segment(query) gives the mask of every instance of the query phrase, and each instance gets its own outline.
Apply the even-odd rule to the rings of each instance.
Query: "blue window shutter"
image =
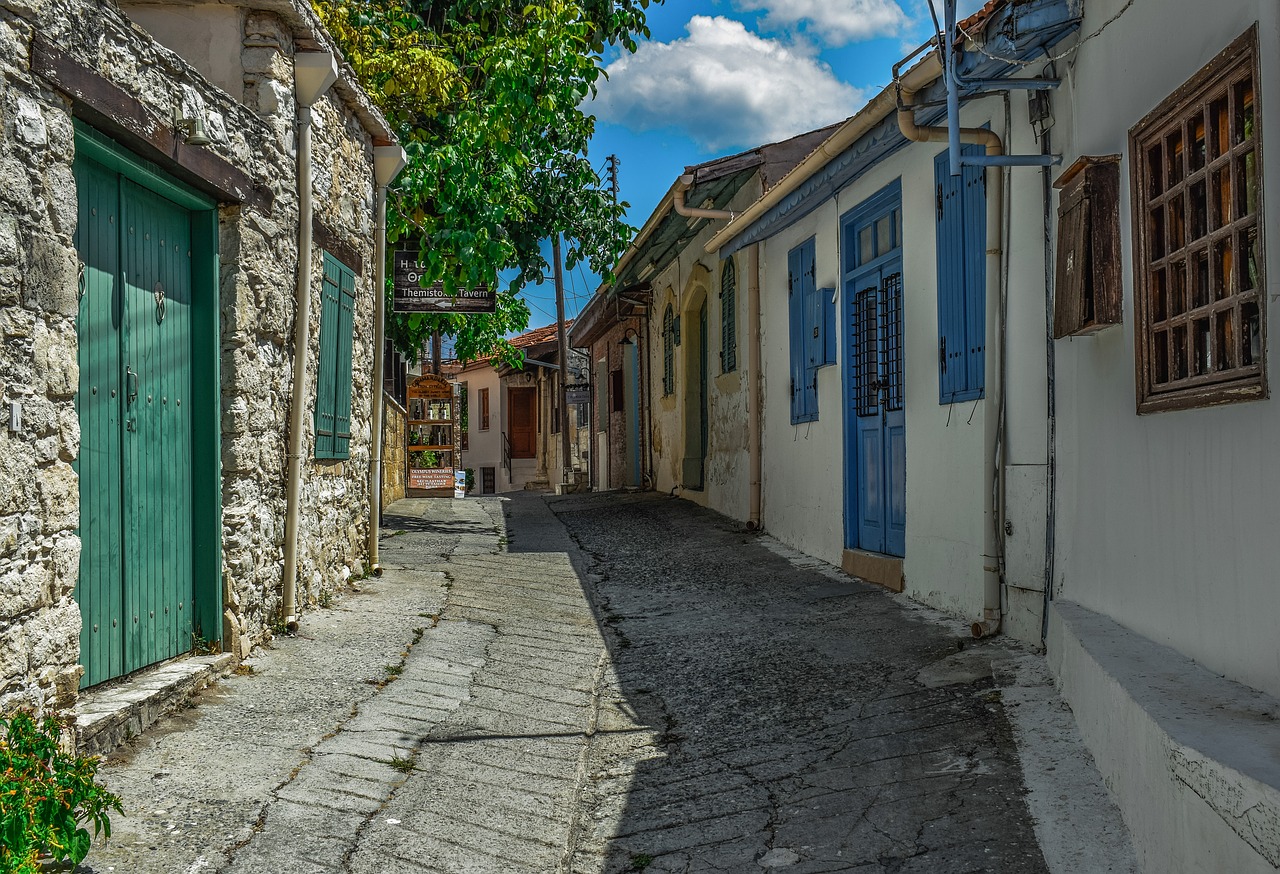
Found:
[[[836,318],[835,293],[835,287],[826,287],[818,290],[822,308],[823,364],[835,364],[837,360],[837,335],[838,331]]]
[[[967,393],[970,398],[981,397],[985,384],[985,360],[986,236],[987,224],[986,191],[983,168],[965,166],[962,175],[965,210],[966,300],[965,304]],[[963,149],[965,154],[985,154],[981,146],[968,146]]]
[[[939,395],[942,404],[982,397],[985,371],[985,295],[986,202],[982,167],[964,167],[960,177],[950,176],[947,152],[943,151],[935,161],[937,216],[938,313],[939,323]],[[982,146],[963,146],[965,155],[983,154]]]
[[[803,302],[801,258],[801,249],[793,249],[788,254],[788,287],[790,386],[792,425],[801,422],[804,415],[803,398],[804,369],[803,314]]]
[[[815,240],[808,240],[802,249],[802,270],[805,304],[805,390],[804,411],[808,421],[818,419],[817,388],[817,370],[822,362],[824,346],[821,330],[822,308],[816,287]]]

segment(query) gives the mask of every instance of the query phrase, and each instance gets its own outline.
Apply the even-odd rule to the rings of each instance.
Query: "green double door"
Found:
[[[79,388],[77,403],[81,434],[79,461],[81,561],[76,596],[82,612],[81,661],[86,670],[83,685],[92,685],[190,650],[197,623],[193,570],[193,227],[191,211],[128,178],[123,172],[83,156],[75,162],[79,215],[75,244],[81,261],[79,319]]]

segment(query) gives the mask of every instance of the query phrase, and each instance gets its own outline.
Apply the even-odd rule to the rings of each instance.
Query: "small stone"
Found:
[[[44,119],[38,104],[28,98],[20,97],[17,103],[18,108],[14,120],[14,134],[17,139],[31,146],[44,146],[48,144],[48,135]]]
[[[795,851],[785,848],[776,848],[767,852],[757,860],[758,866],[768,869],[774,869],[792,866],[798,863],[802,859]]]

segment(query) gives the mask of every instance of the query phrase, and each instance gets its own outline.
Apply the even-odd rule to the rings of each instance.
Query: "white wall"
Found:
[[[1123,153],[1120,214],[1123,230],[1124,323],[1090,337],[1057,342],[1058,469],[1059,485],[1055,594],[1113,618],[1152,640],[1173,647],[1215,671],[1272,694],[1280,694],[1280,636],[1276,633],[1280,588],[1276,585],[1275,502],[1280,483],[1275,434],[1280,432],[1280,411],[1271,399],[1218,407],[1138,416],[1135,411],[1133,269],[1127,131],[1256,21],[1260,22],[1259,59],[1262,80],[1259,92],[1263,147],[1280,145],[1280,103],[1267,98],[1280,93],[1280,7],[1272,0],[1220,0],[1209,13],[1199,0],[1139,0],[1100,37],[1082,46],[1074,63],[1066,65],[1067,85],[1055,102],[1059,122],[1054,133],[1069,165],[1079,154]],[[1268,295],[1265,318],[1275,326],[1280,275],[1280,223],[1273,214],[1263,225]],[[1089,0],[1083,31],[1092,31],[1121,7],[1123,0]],[[1263,201],[1274,211],[1280,203],[1280,166],[1265,161]],[[1278,341],[1273,341],[1266,357],[1269,374],[1274,380]]]
[[[497,372],[490,363],[480,363],[458,374],[458,381],[467,383],[469,412],[468,449],[461,454],[463,468],[475,469],[476,486],[473,494],[480,495],[483,485],[480,468],[492,466],[495,470],[495,485],[498,492],[510,489],[502,458],[503,401],[501,384]],[[489,430],[480,430],[481,423],[479,393],[481,389],[489,389]]]

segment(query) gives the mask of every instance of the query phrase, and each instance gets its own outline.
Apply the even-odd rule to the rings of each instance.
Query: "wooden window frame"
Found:
[[[1056,266],[1054,290],[1054,339],[1086,335],[1123,322],[1122,267],[1120,245],[1120,154],[1100,156],[1082,156],[1053,183],[1059,191]]]
[[[1136,410],[1141,413],[1204,407],[1263,398],[1268,395],[1266,372],[1266,285],[1262,222],[1263,166],[1257,25],[1252,26],[1129,131],[1134,259]],[[1237,112],[1241,84],[1251,82],[1252,130],[1244,134],[1244,114]],[[1252,152],[1255,195],[1251,205],[1239,182]],[[1204,191],[1203,233],[1196,232],[1197,215],[1191,201],[1200,185]],[[1243,288],[1249,260],[1243,256],[1253,232],[1254,269],[1251,288]],[[1171,147],[1177,149],[1180,177],[1170,180],[1165,151]],[[1225,173],[1229,220],[1213,215],[1223,207],[1221,184],[1213,185]],[[1222,297],[1215,292],[1213,279],[1225,263],[1229,265]],[[1205,153],[1194,168],[1196,136],[1203,135]],[[1155,342],[1159,336],[1169,337],[1162,357]],[[1161,172],[1154,178],[1151,156],[1157,154]],[[1200,349],[1209,364],[1196,374]],[[1248,343],[1246,358],[1245,327],[1258,341]],[[1174,287],[1175,267],[1182,275],[1180,288]],[[1194,127],[1197,111],[1204,125],[1201,132]],[[1177,359],[1177,342],[1182,344],[1183,363]],[[1197,304],[1197,291],[1202,287],[1205,300]],[[1157,372],[1162,370],[1167,380],[1158,383]]]
[[[490,390],[488,387],[478,388],[478,397],[480,410],[479,427],[479,431],[488,431],[490,428]]]

